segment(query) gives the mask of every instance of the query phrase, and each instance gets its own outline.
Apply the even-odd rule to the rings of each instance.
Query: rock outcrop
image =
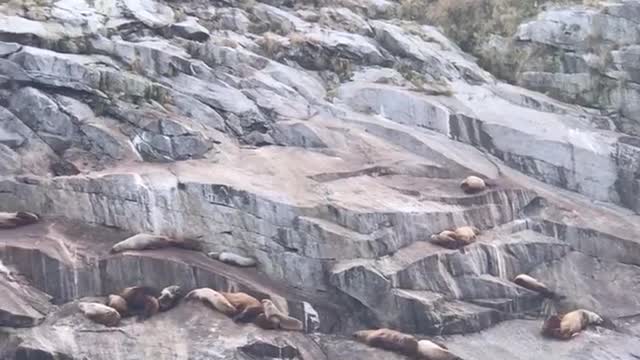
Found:
[[[389,1],[353,0],[313,2],[262,1],[143,1],[25,0],[0,4],[0,211],[35,211],[44,218],[37,224],[0,232],[0,260],[8,270],[0,285],[9,296],[0,305],[0,356],[9,359],[137,359],[141,358],[214,359],[290,358],[295,359],[400,359],[392,354],[353,342],[348,335],[355,330],[384,326],[426,337],[442,336],[453,351],[466,359],[505,357],[534,360],[541,357],[598,359],[637,356],[639,287],[634,280],[640,273],[640,141],[613,116],[499,81],[433,27],[393,19],[395,4]],[[77,310],[77,302],[106,296],[124,286],[145,285],[244,291],[260,299],[269,298],[306,326],[303,333],[268,331],[235,322],[196,303],[185,303],[142,322],[125,318],[119,327],[106,328],[86,320]],[[545,314],[579,306],[598,311],[616,326],[599,337],[590,329],[577,345],[548,344],[536,330]],[[137,232],[200,240],[203,251],[170,248],[109,254],[111,246]],[[475,243],[460,250],[448,250],[428,242],[432,234],[468,224],[483,231]],[[520,273],[530,273],[566,297],[555,304],[511,282]],[[522,42],[566,41],[552,27],[534,23],[521,27]],[[257,260],[256,268],[240,268],[208,258],[206,253],[228,251]],[[493,180],[494,186],[478,194],[464,194],[459,183],[470,174]],[[633,75],[633,48],[621,48],[614,58],[619,68]],[[543,92],[552,89],[540,72],[530,72],[531,78]],[[626,36],[617,40],[604,36],[602,45],[618,40],[631,47],[635,36],[622,30]],[[634,21],[618,16],[612,27]]]
[[[595,7],[576,6],[572,7],[551,7],[532,19],[520,25],[512,37],[491,36],[478,49],[479,55],[492,71],[502,77],[527,88],[543,92],[557,99],[594,108],[611,120],[614,129],[635,136],[640,135],[640,80],[638,70],[640,42],[640,32],[636,15],[640,13],[640,4],[636,1],[615,1],[600,4]]]

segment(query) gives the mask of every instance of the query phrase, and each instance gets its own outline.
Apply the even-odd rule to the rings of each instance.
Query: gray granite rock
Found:
[[[197,18],[192,17],[188,17],[187,19],[181,22],[172,25],[171,28],[174,35],[182,37],[191,40],[200,41],[204,41],[208,40],[210,36],[209,32],[206,28],[199,24]]]
[[[23,88],[11,97],[9,109],[26,125],[39,135],[53,150],[59,153],[67,149],[71,144],[74,126],[70,118],[63,112],[59,108],[57,104],[43,93],[33,88]]]
[[[236,32],[241,34],[247,32],[251,23],[247,15],[243,10],[235,8],[222,8],[216,10],[216,16],[218,20],[219,26],[224,29]]]
[[[482,59],[495,72],[525,87],[546,93],[558,99],[600,109],[607,114],[616,113],[620,115],[615,121],[618,130],[636,136],[640,134],[640,111],[636,105],[638,76],[636,67],[637,59],[637,47],[640,43],[640,31],[633,14],[640,12],[640,5],[635,1],[605,3],[597,8],[581,7],[555,7],[539,14],[537,18],[519,26],[513,40],[493,38],[483,43],[480,52]]]
[[[43,218],[39,223],[0,232],[0,260],[17,280],[1,278],[0,285],[9,296],[0,305],[6,325],[0,332],[0,359],[137,359],[145,357],[188,359],[395,359],[401,356],[351,341],[351,331],[384,326],[441,341],[462,358],[628,358],[635,350],[638,299],[635,279],[640,261],[640,140],[633,136],[638,101],[636,2],[630,0],[590,7],[551,8],[521,27],[515,39],[497,35],[487,40],[482,64],[499,70],[494,78],[435,27],[390,18],[401,4],[385,0],[271,1],[110,1],[67,0],[16,6],[14,1],[0,5],[0,181],[0,211],[34,211]],[[142,284],[159,287],[177,284],[187,290],[199,287],[246,292],[260,299],[269,298],[304,324],[304,332],[264,331],[250,324],[241,325],[196,303],[185,302],[144,322],[125,318],[119,327],[108,329],[85,319],[77,310],[78,301],[98,301],[124,287]],[[562,344],[538,336],[542,319],[551,312],[583,307],[602,313],[616,332],[595,327]],[[111,245],[139,232],[198,240],[202,252],[171,248],[110,254]],[[429,242],[431,234],[465,225],[482,229],[474,244],[452,251]],[[567,297],[555,304],[511,281],[519,273],[532,274]],[[207,252],[229,251],[256,259],[256,268],[238,268],[206,257]],[[459,182],[470,174],[484,178],[492,187],[475,195],[462,192]],[[497,80],[503,77],[530,90]]]

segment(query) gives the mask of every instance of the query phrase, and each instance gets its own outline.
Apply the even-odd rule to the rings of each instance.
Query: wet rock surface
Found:
[[[613,115],[580,106],[586,102],[549,93],[560,100],[499,81],[433,27],[392,19],[394,4],[388,1],[332,1],[319,4],[264,1],[249,6],[243,1],[208,2],[116,1],[112,5],[78,0],[38,1],[0,4],[0,211],[36,211],[44,220],[21,228],[0,231],[0,290],[7,295],[0,303],[0,354],[3,359],[265,359],[393,359],[402,357],[351,341],[351,331],[383,326],[439,340],[464,359],[508,358],[521,359],[625,359],[640,356],[638,337],[640,242],[640,140]],[[197,303],[185,303],[144,321],[125,318],[118,327],[108,328],[86,320],[77,308],[78,301],[102,299],[125,286],[142,285],[244,291],[260,299],[269,298],[305,324],[303,332],[268,331],[237,323]],[[625,2],[626,12],[611,4],[599,9],[555,11],[520,28],[520,47],[538,43],[580,54],[591,42],[620,45],[611,54],[619,75],[622,71],[632,80],[618,88],[620,98],[632,99],[637,34],[626,26],[635,20],[616,14],[631,14],[634,4]],[[570,342],[553,342],[538,334],[545,314],[586,307],[605,316],[615,326],[591,328]],[[112,245],[139,232],[200,240],[202,251],[170,248],[109,254]],[[475,243],[457,251],[430,244],[430,235],[469,224],[482,230]],[[528,272],[566,297],[555,303],[512,283],[513,277]],[[527,87],[545,92],[570,83],[539,69],[527,73]],[[239,268],[211,259],[205,254],[224,251],[256,259],[256,268]],[[473,174],[492,180],[495,186],[475,195],[460,190],[461,180]],[[570,21],[590,21],[568,34],[555,28]],[[633,120],[633,101],[624,101],[623,116]],[[591,105],[593,87],[577,87]]]

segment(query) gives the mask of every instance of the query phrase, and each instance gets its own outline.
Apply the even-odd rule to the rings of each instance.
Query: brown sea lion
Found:
[[[584,309],[579,309],[564,314],[554,315],[544,321],[542,329],[542,334],[547,337],[557,338],[558,339],[567,340],[578,335],[581,331],[585,329],[590,325],[601,325],[604,321],[602,317],[595,313]]]
[[[399,353],[411,357],[415,357],[418,350],[418,341],[414,336],[386,328],[374,330],[364,330],[353,333],[355,339],[370,346]]]
[[[162,289],[158,298],[159,307],[160,311],[166,311],[174,307],[177,303],[182,293],[180,286],[176,285],[172,285]]]
[[[258,315],[264,311],[261,302],[255,298],[245,293],[240,292],[232,293],[222,292],[222,295],[238,310],[238,314],[233,317],[233,322],[252,322]]]
[[[442,344],[433,341],[427,340],[418,340],[418,346],[416,358],[426,360],[463,360],[462,358],[450,352],[447,347]]]
[[[35,223],[39,221],[39,216],[35,213],[19,211],[20,212],[0,212],[0,229],[10,229]]]
[[[119,294],[126,302],[128,307],[128,312],[131,314],[137,314],[141,319],[145,319],[151,317],[159,312],[159,303],[157,298],[160,296],[160,291],[154,288],[145,286],[135,286],[126,288]]]
[[[278,324],[279,329],[298,331],[302,331],[304,328],[303,323],[299,320],[289,316],[280,311],[277,307],[271,300],[267,299],[263,299],[261,302],[264,310],[264,314],[267,319]]]
[[[444,230],[439,234],[435,234],[431,236],[431,242],[437,245],[450,249],[458,249],[471,244],[471,243],[475,242],[476,235],[481,233],[478,228],[470,226],[457,227],[454,231],[448,230]]]
[[[114,309],[103,304],[86,302],[82,302],[78,304],[79,308],[86,317],[91,320],[97,323],[107,326],[116,326],[120,323],[121,318],[120,314]]]
[[[126,251],[141,250],[150,250],[171,247],[176,247],[191,250],[200,250],[201,246],[196,239],[174,239],[166,236],[149,234],[143,233],[139,233],[115,244],[110,251],[112,253],[118,253]]]
[[[127,303],[125,299],[119,295],[112,294],[108,296],[106,305],[114,309],[119,313],[121,317],[124,317],[128,315],[128,308]]]
[[[555,298],[559,296],[547,288],[548,287],[536,279],[526,274],[519,274],[514,278],[513,282],[518,285],[535,292],[539,293],[543,296],[547,298]]]
[[[466,245],[470,244],[475,241],[476,235],[480,234],[480,230],[478,228],[471,226],[463,226],[457,228],[454,230],[455,238],[459,241],[466,243]]]
[[[208,288],[198,288],[200,289],[195,289],[190,292],[185,296],[185,300],[198,300],[202,302],[216,310],[228,316],[232,316],[237,315],[238,311],[235,306],[230,303],[225,296],[218,292],[212,289]]]
[[[469,176],[461,182],[460,186],[465,193],[470,194],[478,193],[485,190],[487,187],[487,183],[483,179],[476,176]]]

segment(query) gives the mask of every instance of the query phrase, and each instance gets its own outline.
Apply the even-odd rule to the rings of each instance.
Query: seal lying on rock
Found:
[[[371,346],[399,353],[413,359],[432,360],[463,360],[449,351],[446,346],[429,340],[418,340],[412,335],[385,328],[380,329],[356,331],[353,335],[357,340]]]
[[[227,252],[223,251],[224,252],[211,252],[207,255],[212,258],[228,264],[237,266],[242,267],[252,267],[256,265],[256,260],[252,258],[239,255],[231,252]]]
[[[108,296],[106,305],[114,309],[119,313],[121,317],[124,317],[128,315],[128,308],[127,303],[125,299],[119,295],[112,294]]]
[[[482,178],[475,176],[469,176],[461,182],[460,186],[465,193],[470,194],[478,193],[485,190],[490,185],[485,182]]]
[[[416,355],[418,350],[418,341],[414,336],[397,331],[385,328],[374,330],[363,330],[353,333],[353,337],[357,340],[370,346],[399,353],[408,356],[412,357]]]
[[[245,293],[239,292],[234,293],[222,292],[222,295],[237,309],[238,313],[233,318],[233,322],[253,322],[258,315],[264,312],[261,302],[255,298]]]
[[[161,311],[166,311],[174,307],[177,303],[182,293],[180,286],[176,285],[172,285],[165,288],[160,292],[160,296],[158,297],[159,309]]]
[[[454,231],[448,230],[443,231],[439,234],[435,234],[431,236],[431,242],[440,246],[450,249],[458,249],[468,245],[474,242],[477,234],[480,234],[480,230],[476,227],[464,226],[455,229]]]
[[[544,321],[542,329],[542,334],[547,337],[555,338],[559,339],[566,340],[578,335],[581,331],[585,329],[590,325],[601,325],[604,321],[602,317],[595,313],[584,309],[579,309],[564,314],[554,315]]]
[[[418,343],[416,358],[420,359],[429,360],[464,360],[456,355],[450,352],[447,347],[442,344],[433,341],[427,340],[419,340]]]
[[[538,293],[545,297],[550,299],[558,297],[558,295],[552,291],[548,289],[548,287],[536,279],[526,274],[519,274],[514,278],[513,282],[518,285],[530,290]]]
[[[142,319],[148,318],[158,313],[159,309],[159,303],[157,297],[160,296],[160,292],[155,288],[144,286],[135,286],[126,288],[119,294],[126,302],[127,306],[127,312],[131,314],[137,314]]]
[[[35,223],[39,221],[39,217],[37,214],[29,212],[0,212],[0,229],[10,229]]]
[[[476,240],[476,236],[480,234],[480,230],[478,228],[471,226],[462,226],[464,227],[459,227],[455,229],[454,234],[455,232],[455,237],[457,240],[467,242],[465,243],[469,244]]]
[[[286,330],[301,331],[304,329],[303,323],[299,320],[282,313],[272,301],[268,299],[264,299],[261,301],[264,311],[264,315],[266,319],[277,324],[278,328]]]
[[[201,250],[201,245],[196,240],[188,239],[174,239],[160,235],[155,235],[143,233],[139,233],[115,244],[110,251],[112,253],[118,253],[133,250],[146,250],[159,249],[169,247],[176,247],[191,250]]]
[[[107,326],[116,326],[120,323],[121,318],[120,314],[114,309],[110,307],[103,304],[97,303],[82,302],[78,304],[79,308],[86,317],[91,320],[97,323]]]
[[[208,288],[198,288],[200,289],[195,289],[190,292],[185,296],[185,300],[198,300],[210,306],[214,309],[228,316],[232,316],[236,315],[238,311],[235,306],[230,303],[225,296],[218,292],[212,289]]]

